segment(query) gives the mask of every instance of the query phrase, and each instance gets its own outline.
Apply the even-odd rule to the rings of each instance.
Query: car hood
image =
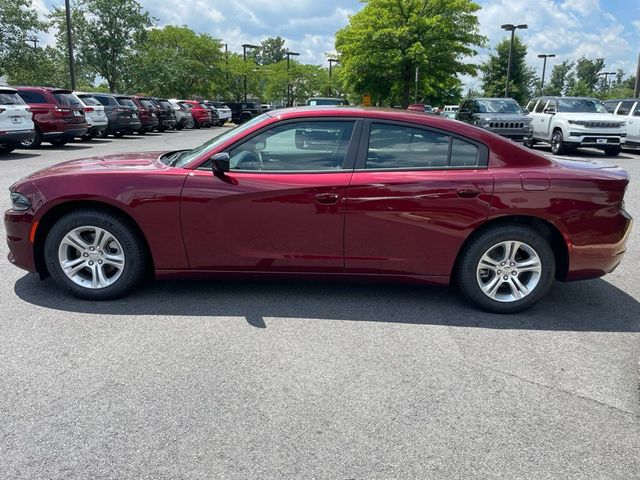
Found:
[[[480,118],[492,121],[506,121],[511,122],[515,121],[522,122],[529,122],[533,119],[523,114],[519,114],[515,113],[511,114],[507,113],[479,113],[474,115],[474,117]]]
[[[158,160],[159,155],[166,152],[145,152],[147,153],[122,154],[99,156],[63,162],[41,170],[34,173],[21,181],[36,181],[41,178],[46,177],[68,175],[76,175],[85,173],[105,171],[145,171],[167,169],[169,167]]]

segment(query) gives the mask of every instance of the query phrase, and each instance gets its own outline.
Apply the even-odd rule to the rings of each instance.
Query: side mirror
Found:
[[[216,154],[211,157],[212,163],[212,170],[215,175],[222,175],[226,172],[229,172],[230,168],[230,157],[228,152],[222,152]]]
[[[543,111],[543,113],[548,114],[555,114],[556,112],[554,108],[545,108]]]
[[[523,107],[522,112],[524,115],[528,115],[530,112],[527,108],[524,108]]]

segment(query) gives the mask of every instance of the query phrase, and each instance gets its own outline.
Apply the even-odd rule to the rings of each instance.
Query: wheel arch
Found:
[[[153,258],[149,244],[144,233],[134,218],[122,209],[112,204],[95,200],[74,200],[57,204],[49,209],[40,217],[36,231],[33,244],[34,259],[36,270],[42,279],[49,276],[44,257],[44,245],[47,234],[56,221],[66,214],[83,209],[88,209],[101,210],[116,216],[132,228],[142,241],[147,261],[147,274],[153,274],[154,268]]]
[[[538,217],[526,215],[503,215],[505,216],[496,217],[489,220],[476,228],[465,240],[459,250],[453,266],[451,276],[452,282],[454,281],[460,259],[463,253],[472,241],[489,228],[501,225],[511,225],[515,224],[526,225],[534,229],[548,241],[553,251],[556,262],[556,279],[562,281],[566,279],[568,274],[569,258],[569,253],[565,237],[555,225],[547,220]]]

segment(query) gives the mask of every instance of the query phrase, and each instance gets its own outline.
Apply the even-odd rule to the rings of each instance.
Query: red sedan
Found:
[[[10,187],[13,207],[4,214],[11,262],[26,270],[52,277],[63,288],[79,297],[95,300],[110,299],[129,293],[150,272],[159,277],[230,275],[281,277],[380,279],[445,285],[455,281],[465,296],[484,310],[505,313],[526,309],[547,294],[555,279],[563,281],[598,277],[614,270],[621,260],[632,220],[624,209],[623,198],[629,179],[624,169],[595,162],[550,159],[482,129],[433,116],[395,110],[309,107],[268,112],[192,150],[101,157],[63,163],[33,174]]]

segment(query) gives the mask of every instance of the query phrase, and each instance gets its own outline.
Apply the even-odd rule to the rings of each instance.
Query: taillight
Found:
[[[92,107],[84,107],[84,111],[87,112],[93,112],[95,109]]]
[[[71,114],[71,110],[67,108],[56,107],[52,108],[53,116],[58,117],[63,117],[68,116]]]

